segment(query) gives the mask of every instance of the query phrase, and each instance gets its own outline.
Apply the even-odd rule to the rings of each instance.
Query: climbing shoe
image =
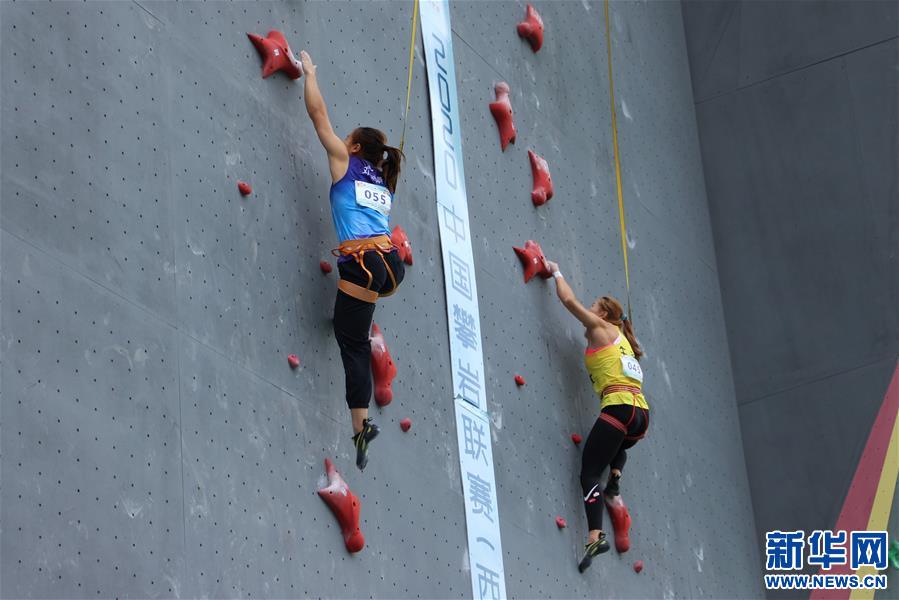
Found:
[[[368,460],[368,444],[378,435],[380,431],[379,427],[372,422],[370,418],[363,421],[363,427],[361,431],[355,434],[352,438],[357,452],[356,461],[357,466],[361,471],[366,467]]]
[[[610,474],[608,478],[607,484],[604,490],[604,495],[611,497],[616,496],[620,494],[619,486],[620,476],[614,476]]]
[[[583,573],[591,565],[593,558],[610,550],[610,545],[606,540],[604,534],[600,534],[599,539],[595,542],[586,544],[584,555],[579,564],[578,567],[579,572]]]

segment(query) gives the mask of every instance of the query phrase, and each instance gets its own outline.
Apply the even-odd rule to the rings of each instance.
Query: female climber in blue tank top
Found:
[[[403,156],[400,150],[386,145],[386,135],[377,129],[362,127],[355,129],[343,140],[334,133],[316,77],[316,68],[307,52],[303,51],[300,55],[305,74],[304,94],[306,107],[320,141],[327,153],[331,177],[330,201],[333,221],[340,244],[337,250],[340,277],[334,311],[333,325],[345,372],[347,405],[351,411],[357,467],[364,470],[368,459],[368,444],[379,434],[379,429],[367,415],[372,389],[370,329],[377,299],[394,293],[404,277],[404,266],[390,238],[389,217]]]

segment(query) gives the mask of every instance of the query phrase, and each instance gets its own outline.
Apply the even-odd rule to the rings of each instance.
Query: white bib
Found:
[[[622,355],[621,358],[622,370],[625,376],[642,383],[643,379],[643,374],[641,366],[635,357],[628,355]]]
[[[392,199],[389,190],[385,187],[362,181],[355,180],[355,195],[357,205],[373,209],[386,216],[390,214]]]

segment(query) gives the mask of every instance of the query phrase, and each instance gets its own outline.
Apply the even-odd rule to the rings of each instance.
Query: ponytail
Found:
[[[366,127],[359,127],[352,132],[351,139],[354,143],[358,143],[361,147],[359,155],[374,166],[382,171],[387,187],[391,193],[395,193],[397,181],[399,176],[401,164],[404,154],[397,148],[386,145],[387,138],[383,132],[377,129]]]
[[[644,354],[634,332],[630,321],[626,316],[622,315],[621,324],[622,331],[629,342],[635,354],[635,357],[639,360]]]
[[[634,332],[630,319],[625,315],[621,304],[615,299],[609,296],[604,296],[597,301],[600,307],[607,315],[604,320],[620,328],[622,332],[630,344],[638,361],[644,354]]]
[[[387,187],[391,193],[395,193],[397,183],[401,167],[401,161],[405,158],[403,152],[397,148],[384,145],[384,151],[386,155],[380,167],[382,171]]]

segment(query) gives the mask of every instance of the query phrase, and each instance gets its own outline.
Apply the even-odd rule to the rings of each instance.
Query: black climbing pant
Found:
[[[335,303],[333,323],[335,336],[339,346],[345,373],[346,389],[346,400],[349,408],[368,408],[372,394],[371,353],[370,332],[375,305],[358,299],[338,290]],[[381,256],[377,251],[366,252],[363,257],[365,267],[372,275],[370,287],[368,274],[354,258],[338,263],[340,278],[383,294],[394,292],[394,284],[388,273],[387,268],[392,270],[397,287],[404,278],[404,265],[395,250]]]
[[[606,467],[622,470],[627,459],[626,450],[635,445],[648,429],[649,419],[648,411],[628,404],[609,406],[602,410],[603,416],[597,419],[584,445],[580,478],[582,487],[589,530],[602,529],[603,497],[601,483],[601,477]]]

